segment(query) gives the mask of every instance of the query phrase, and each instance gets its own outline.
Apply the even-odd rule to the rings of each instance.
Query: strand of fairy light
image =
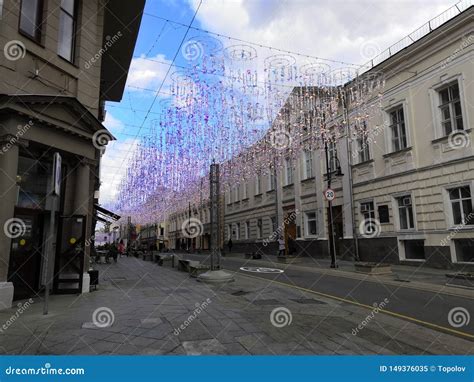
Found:
[[[164,175],[165,180],[170,177],[172,182],[168,183],[164,182],[160,183],[159,179],[154,178],[152,184],[142,184],[143,180],[143,174],[151,167],[146,158],[143,154],[144,150],[148,153],[153,152],[147,146],[157,138],[155,137],[145,140],[145,146],[141,146],[138,153],[135,157],[138,159],[131,165],[132,171],[128,171],[128,179],[122,183],[122,195],[128,196],[126,203],[130,212],[134,210],[133,202],[129,200],[137,200],[136,195],[139,194],[144,206],[148,207],[146,200],[154,198],[153,191],[159,185],[165,188],[171,186],[168,192],[162,200],[166,200],[166,204],[172,204],[171,210],[176,209],[185,204],[185,202],[191,200],[195,204],[200,190],[197,186],[200,180],[196,173],[190,173],[189,169],[180,167],[180,161],[186,160],[189,162],[192,156],[199,158],[206,154],[216,155],[215,150],[211,147],[207,146],[202,150],[195,151],[196,142],[202,144],[202,142],[191,141],[190,138],[197,133],[196,127],[203,127],[203,111],[196,99],[212,99],[212,92],[217,90],[218,95],[213,101],[220,100],[218,104],[213,104],[211,109],[206,111],[216,111],[223,114],[230,109],[231,110],[238,106],[233,95],[230,103],[229,96],[226,92],[226,88],[214,82],[210,81],[199,80],[199,76],[196,76],[197,83],[192,83],[192,90],[193,100],[189,99],[187,89],[175,89],[178,100],[174,103],[185,103],[179,109],[175,107],[168,108],[166,112],[162,114],[170,118],[159,123],[164,123],[162,131],[166,132],[166,138],[173,146],[172,155],[168,155],[173,159],[161,163],[164,167]],[[257,146],[251,154],[247,153],[244,157],[248,159],[239,163],[232,163],[235,161],[228,161],[224,164],[223,171],[223,178],[224,186],[234,182],[238,182],[243,178],[248,177],[256,171],[263,172],[262,166],[255,166],[256,158],[265,158],[265,160],[260,162],[267,166],[275,152],[267,147],[263,150]],[[266,106],[268,122],[271,125],[276,112],[281,108],[283,102],[286,102],[286,94],[280,94],[280,99],[272,100],[268,98],[269,94],[266,94]],[[295,139],[296,145],[290,148],[290,153],[292,157],[296,157],[298,153],[304,145],[299,141]],[[269,75],[276,75],[280,69],[282,76],[281,82],[284,82],[286,77],[295,78],[291,74],[285,77],[285,73],[289,73],[292,71],[288,69],[277,68],[273,73],[270,71]],[[212,118],[216,118],[216,124],[220,129],[226,126],[222,122],[226,119],[222,115],[209,117],[207,114],[206,119]],[[235,154],[244,147],[238,146],[232,150],[228,150],[227,154],[223,151],[223,159],[230,159],[224,155],[235,155]],[[156,205],[155,210],[155,214],[149,212],[145,217],[154,216],[156,217],[160,215],[162,206]],[[211,140],[220,139],[219,132],[214,128],[210,133]],[[272,81],[267,79],[267,86],[264,91],[272,90]],[[297,129],[305,124],[300,124],[293,129],[300,136],[304,135]],[[196,74],[196,65],[188,73],[188,75]],[[322,133],[318,138],[316,130],[315,132],[314,141],[321,139]],[[143,215],[143,211],[139,207],[134,212]],[[331,110],[330,104],[326,105],[320,105],[323,109],[327,106]],[[246,130],[242,128],[239,132],[245,135]],[[180,144],[182,139],[187,140],[185,145]],[[226,135],[227,139],[236,138],[231,135]],[[223,148],[225,142],[219,142],[219,146]],[[297,109],[297,102],[293,105],[293,109]],[[243,122],[241,126],[237,126],[237,130],[245,125]],[[183,120],[182,116],[187,116],[188,120]],[[293,98],[301,100],[302,96]],[[173,134],[179,134],[179,139]],[[210,104],[206,104],[207,110]],[[188,119],[192,115],[191,121]],[[196,119],[196,114],[200,117]],[[189,133],[188,137],[185,132]],[[333,111],[336,109],[332,107]]]

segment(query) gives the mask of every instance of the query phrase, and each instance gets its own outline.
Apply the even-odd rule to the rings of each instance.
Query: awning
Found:
[[[122,217],[118,215],[96,204],[94,204],[94,208],[96,211],[96,216],[98,220],[103,221],[107,221],[106,218],[110,218],[115,221],[119,220]],[[102,216],[98,215],[100,214],[104,216]]]

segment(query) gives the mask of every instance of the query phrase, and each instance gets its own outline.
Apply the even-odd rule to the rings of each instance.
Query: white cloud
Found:
[[[106,117],[103,123],[106,128],[113,134],[116,134],[122,131],[124,127],[124,125],[121,121],[116,118],[108,111],[107,110]]]
[[[232,1],[208,0],[202,4],[197,17],[205,29],[282,49],[325,58],[331,58],[363,65],[367,60],[366,54],[361,53],[382,51],[455,3],[451,0],[380,1],[366,0],[300,0],[284,1],[262,0],[236,0]],[[193,9],[197,8],[198,0],[189,0]],[[371,49],[363,49],[362,45],[371,43]],[[228,44],[237,42],[224,42]],[[279,53],[275,51],[271,54]]]
[[[163,54],[157,54],[156,56],[145,59],[144,55],[132,59],[126,85],[130,86],[129,90],[135,91],[139,91],[141,90],[134,87],[152,89],[156,90],[165,76],[169,65],[171,65],[171,61],[167,60]]]
[[[100,199],[100,204],[106,204],[115,201],[117,197],[121,180],[124,178],[128,167],[128,160],[132,158],[134,153],[137,148],[140,139],[127,139],[122,141],[118,140],[109,142],[104,155],[101,160],[101,176]]]

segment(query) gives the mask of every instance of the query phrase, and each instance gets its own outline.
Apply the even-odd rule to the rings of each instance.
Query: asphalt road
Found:
[[[436,330],[446,332],[474,341],[474,292],[472,298],[461,297],[448,294],[416,289],[401,282],[399,286],[383,284],[372,279],[362,280],[330,274],[325,274],[323,270],[317,270],[313,268],[306,270],[290,268],[283,264],[279,266],[266,265],[266,267],[284,269],[283,273],[276,274],[256,273],[247,272],[240,269],[242,267],[262,267],[261,263],[256,263],[243,258],[227,257],[222,259],[224,269],[249,276],[262,278],[296,287],[302,288],[334,298],[341,299],[348,303],[353,302],[366,305],[369,310],[376,303],[380,304],[386,297],[388,301],[384,309],[397,317],[430,327]],[[208,255],[198,255],[186,254],[184,258],[200,260],[204,263],[208,262]],[[464,311],[467,311],[468,324],[457,327],[456,322],[456,317],[464,322],[466,317]],[[455,326],[451,325],[448,319],[450,312],[460,312],[452,318]]]

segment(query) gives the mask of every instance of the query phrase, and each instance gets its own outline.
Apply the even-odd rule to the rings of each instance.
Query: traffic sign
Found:
[[[324,197],[327,199],[325,200],[331,201],[335,199],[335,191],[331,189],[328,189],[324,191]]]

